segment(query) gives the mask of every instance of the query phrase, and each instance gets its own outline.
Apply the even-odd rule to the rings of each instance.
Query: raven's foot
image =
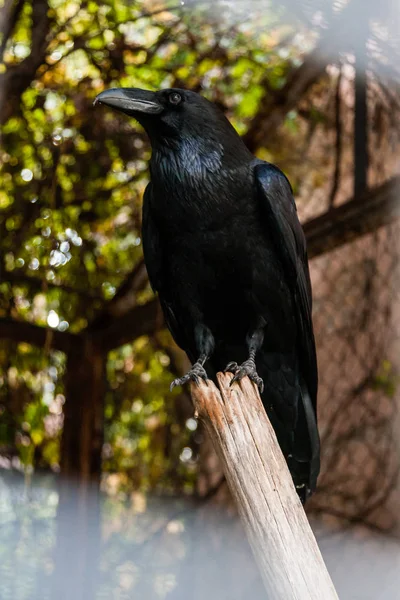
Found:
[[[208,377],[206,372],[203,366],[200,362],[196,362],[192,367],[183,377],[175,379],[170,386],[170,390],[171,392],[175,386],[181,386],[190,381],[194,381],[198,386],[202,378],[207,384]]]
[[[230,385],[241,380],[243,377],[248,376],[250,380],[256,384],[261,394],[264,389],[264,384],[262,378],[258,374],[256,370],[256,366],[254,360],[250,358],[239,366],[236,362],[231,362],[226,366],[225,370],[234,374],[234,376],[231,381]]]

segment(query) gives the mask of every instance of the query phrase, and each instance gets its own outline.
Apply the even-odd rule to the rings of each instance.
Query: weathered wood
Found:
[[[231,375],[218,373],[220,392],[212,382],[198,386],[192,383],[191,392],[196,412],[204,422],[223,464],[226,477],[237,506],[267,590],[269,600],[330,600],[338,598],[304,511],[296,492],[284,458],[281,452],[273,429],[266,414],[255,386],[246,378],[230,388]]]

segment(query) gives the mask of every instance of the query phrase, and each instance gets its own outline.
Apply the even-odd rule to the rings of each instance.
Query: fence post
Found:
[[[205,424],[223,464],[225,474],[236,503],[270,600],[333,600],[338,598],[305,513],[296,492],[284,458],[279,447],[275,434],[264,409],[256,387],[246,378],[230,388],[231,375],[218,373],[219,390],[212,382],[191,385],[191,393],[196,413]]]

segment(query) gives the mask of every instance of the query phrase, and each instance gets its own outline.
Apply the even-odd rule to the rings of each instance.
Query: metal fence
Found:
[[[399,503],[398,480],[400,461],[398,401],[399,401],[400,297],[399,275],[400,223],[395,223],[312,260],[311,265],[314,301],[314,322],[317,344],[320,380],[319,403],[319,423],[322,442],[322,468],[318,491],[308,507],[310,511],[353,522],[363,522],[380,529],[393,531],[399,524],[397,515]]]

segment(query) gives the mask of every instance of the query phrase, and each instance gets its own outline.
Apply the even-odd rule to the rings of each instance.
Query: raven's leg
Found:
[[[203,324],[199,324],[195,326],[194,336],[196,348],[199,354],[199,357],[190,370],[183,377],[175,379],[170,386],[171,391],[176,386],[180,386],[190,381],[194,381],[198,385],[201,379],[207,382],[208,376],[203,366],[213,352],[215,343],[214,338],[209,328]]]
[[[255,362],[255,357],[257,353],[262,346],[264,338],[264,331],[265,323],[264,319],[260,319],[256,328],[252,330],[252,332],[247,335],[246,341],[249,352],[249,358],[239,366],[235,361],[228,364],[225,370],[234,373],[234,376],[231,381],[230,385],[246,376],[258,386],[260,393],[262,393],[264,389],[264,384],[262,379],[257,372]]]

